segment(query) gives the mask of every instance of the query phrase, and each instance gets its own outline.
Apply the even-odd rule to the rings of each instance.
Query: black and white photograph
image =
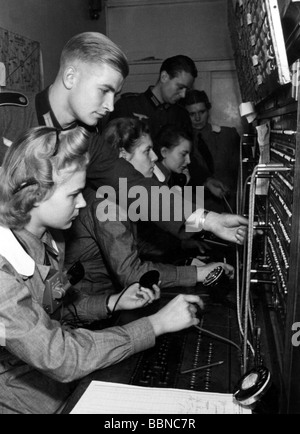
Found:
[[[198,432],[203,426],[203,415],[269,415],[300,414],[300,0],[0,0],[0,415],[98,415],[98,429],[142,433],[148,430]]]

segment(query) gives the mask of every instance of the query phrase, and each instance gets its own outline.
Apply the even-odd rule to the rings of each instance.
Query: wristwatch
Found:
[[[209,213],[209,211],[205,210],[204,211],[200,220],[200,223],[202,227],[202,230],[204,230],[204,226],[206,219],[206,218]]]

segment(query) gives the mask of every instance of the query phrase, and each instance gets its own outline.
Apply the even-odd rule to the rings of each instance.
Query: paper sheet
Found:
[[[248,410],[242,407],[234,401],[233,395],[201,392],[196,392],[188,390],[140,387],[114,383],[93,381],[89,386],[84,394],[70,414],[251,414],[251,410]]]

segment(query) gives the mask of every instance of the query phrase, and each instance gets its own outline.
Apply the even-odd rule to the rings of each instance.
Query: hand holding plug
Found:
[[[204,304],[201,298],[195,295],[180,294],[159,311],[155,314],[149,317],[149,319],[153,327],[156,337],[162,334],[176,332],[199,324],[200,320],[196,317],[197,311],[197,307],[194,305],[198,305],[200,309],[204,309]]]

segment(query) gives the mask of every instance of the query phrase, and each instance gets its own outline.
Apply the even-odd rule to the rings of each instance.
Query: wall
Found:
[[[107,0],[107,35],[121,46],[126,53],[130,61],[136,61],[151,57],[155,59],[161,59],[181,53],[189,56],[196,60],[233,59],[233,54],[227,24],[227,0]]]
[[[195,83],[196,88],[205,90],[212,103],[211,119],[213,123],[236,127],[240,133],[243,129],[238,109],[241,101],[227,19],[227,0],[106,0],[106,11],[107,35],[121,47],[128,57],[130,62],[130,74],[124,85],[123,92],[141,92],[156,82],[161,64],[165,58],[179,54],[185,54],[191,57],[195,61],[198,71],[198,77]]]
[[[97,31],[104,32],[105,28],[105,18],[103,13],[98,21],[93,21],[89,19],[88,0],[0,0],[0,27],[40,42],[42,50],[45,76],[44,82],[46,87],[54,80],[58,67],[60,54],[63,47],[67,40],[75,34],[85,31]]]

